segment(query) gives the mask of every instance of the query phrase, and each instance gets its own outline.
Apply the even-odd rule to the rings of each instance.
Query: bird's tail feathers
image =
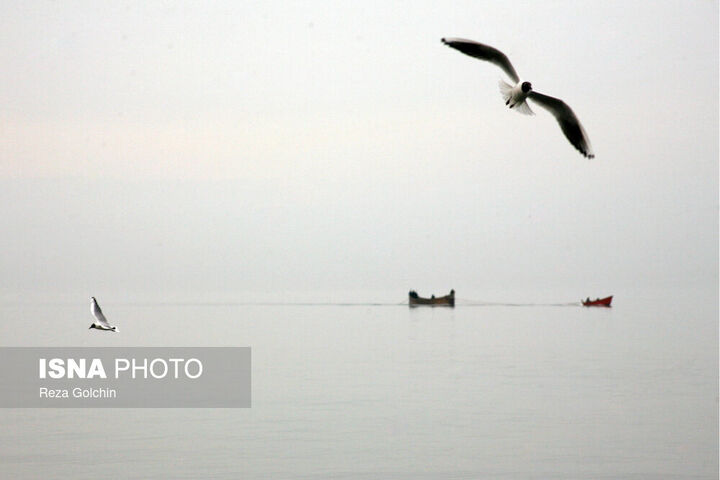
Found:
[[[503,98],[506,102],[511,98],[512,86],[504,81],[505,80],[500,79],[498,83],[500,92]]]
[[[522,114],[529,115],[534,115],[534,113],[531,109],[528,103],[525,100],[520,103],[514,105],[513,109]]]

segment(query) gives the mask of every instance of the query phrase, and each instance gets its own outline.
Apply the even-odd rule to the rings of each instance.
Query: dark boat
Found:
[[[411,290],[408,295],[409,297],[409,306],[413,307],[414,306],[424,305],[433,306],[445,306],[454,307],[455,303],[455,292],[456,291],[452,290],[448,295],[440,297],[436,297],[433,295],[429,298],[425,298],[421,297],[413,290]]]
[[[610,307],[612,302],[613,296],[609,296],[601,299],[597,298],[594,300],[590,300],[589,297],[586,300],[582,301],[583,306],[589,307],[594,306]]]

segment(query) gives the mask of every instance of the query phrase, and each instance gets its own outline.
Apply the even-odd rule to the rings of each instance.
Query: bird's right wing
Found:
[[[107,320],[102,311],[97,303],[98,302],[93,302],[92,311],[93,314],[99,323],[109,328],[110,326]]]
[[[584,156],[591,159],[595,157],[588,136],[577,117],[572,110],[566,103],[559,99],[542,94],[532,90],[527,96],[554,115],[567,139]]]
[[[475,58],[493,63],[501,68],[515,83],[519,82],[519,77],[511,63],[505,54],[493,47],[470,40],[458,38],[442,38],[442,42],[450,47]]]

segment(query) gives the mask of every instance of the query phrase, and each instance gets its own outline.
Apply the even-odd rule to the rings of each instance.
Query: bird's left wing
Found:
[[[591,159],[595,157],[588,136],[577,117],[572,110],[566,103],[559,99],[542,94],[532,90],[527,96],[554,115],[566,137],[575,148],[584,156]]]
[[[450,47],[475,58],[493,63],[501,68],[515,83],[519,82],[519,77],[513,66],[507,56],[499,50],[493,47],[470,40],[458,38],[442,38],[442,42]]]

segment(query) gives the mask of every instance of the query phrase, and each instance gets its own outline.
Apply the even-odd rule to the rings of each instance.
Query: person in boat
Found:
[[[414,298],[418,298],[418,294],[413,290],[412,289],[409,293],[409,297]]]
[[[450,294],[450,296],[454,296],[455,292],[454,289],[451,289]]]
[[[590,302],[590,298],[588,296],[585,301],[585,303],[589,303]]]

